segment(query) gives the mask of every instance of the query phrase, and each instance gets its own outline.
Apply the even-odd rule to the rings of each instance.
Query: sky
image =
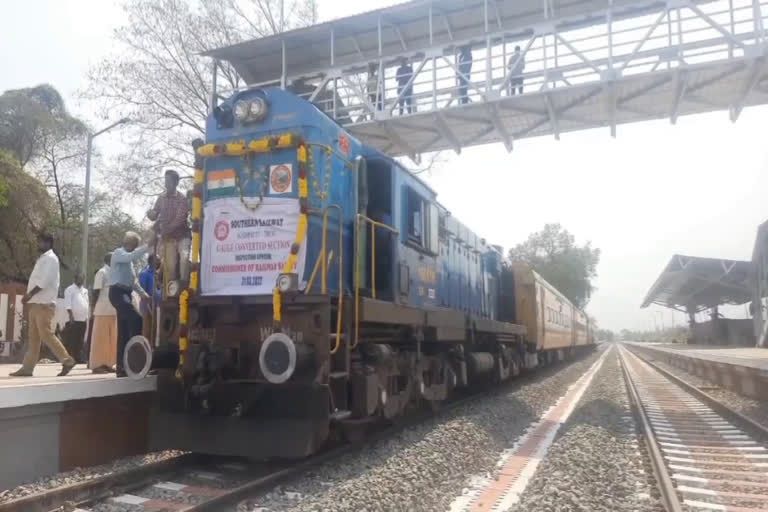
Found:
[[[559,142],[550,137],[519,140],[510,154],[499,144],[464,149],[460,156],[452,155],[424,177],[438,192],[439,200],[459,219],[489,241],[509,249],[548,222],[559,222],[581,242],[590,241],[602,251],[596,284],[597,289],[587,309],[602,326],[613,329],[648,329],[657,325],[684,324],[684,315],[638,308],[644,296],[673,254],[750,260],[757,226],[768,218],[768,203],[764,200],[768,184],[768,147],[765,143],[765,121],[768,107],[747,107],[736,124],[729,121],[727,111],[681,118],[674,127],[666,120],[618,126],[618,138],[611,138],[607,128],[562,134]],[[102,124],[89,105],[77,102],[77,90],[84,87],[86,70],[110,50],[110,33],[122,23],[122,12],[116,0],[26,0],[22,2],[4,2],[0,28],[0,86],[0,91],[48,82],[65,95],[71,111],[96,125]],[[389,1],[359,0],[354,3],[320,0],[320,14],[322,21],[393,4]],[[106,148],[120,140],[119,132],[96,141]]]

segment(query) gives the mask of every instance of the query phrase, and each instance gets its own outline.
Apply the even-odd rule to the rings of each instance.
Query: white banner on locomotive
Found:
[[[202,294],[207,295],[254,295],[271,294],[279,274],[283,273],[283,268],[295,240],[300,213],[298,200],[294,198],[275,198],[265,197],[260,203],[258,198],[244,198],[248,206],[238,197],[218,199],[207,203],[204,212],[201,277]],[[300,250],[295,271],[301,277],[304,272],[306,242]]]

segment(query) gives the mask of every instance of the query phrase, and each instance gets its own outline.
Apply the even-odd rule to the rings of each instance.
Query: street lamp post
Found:
[[[91,158],[93,139],[119,125],[124,124],[130,121],[128,118],[123,118],[118,121],[92,134],[89,134],[87,138],[87,146],[86,169],[84,196],[84,204],[82,234],[82,253],[81,270],[83,279],[86,279],[87,273],[88,240],[89,220],[89,196],[90,186],[91,164]]]

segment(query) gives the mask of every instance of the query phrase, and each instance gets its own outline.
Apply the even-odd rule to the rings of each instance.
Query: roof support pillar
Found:
[[[281,39],[281,58],[282,68],[280,84],[282,89],[285,89],[287,84],[286,54],[285,39]]]
[[[753,60],[749,68],[749,71],[747,79],[739,95],[739,97],[735,104],[731,106],[729,110],[730,119],[733,123],[737,121],[743,109],[750,94],[760,79],[764,69],[765,57],[758,57]]]
[[[459,155],[461,152],[461,145],[454,133],[453,133],[440,112],[433,113],[434,122],[436,127],[440,134],[448,140],[451,144],[456,154]]]
[[[489,103],[488,106],[489,116],[495,129],[498,133],[508,153],[511,152],[513,148],[512,140],[501,120],[497,110],[493,103]]]
[[[675,77],[675,94],[673,99],[673,103],[670,114],[670,121],[672,125],[676,124],[679,112],[680,105],[687,90],[687,73],[678,67]]]

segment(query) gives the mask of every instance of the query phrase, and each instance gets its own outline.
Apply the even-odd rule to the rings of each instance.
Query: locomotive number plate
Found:
[[[211,342],[215,341],[216,328],[191,328],[189,331],[190,341],[201,342]]]

